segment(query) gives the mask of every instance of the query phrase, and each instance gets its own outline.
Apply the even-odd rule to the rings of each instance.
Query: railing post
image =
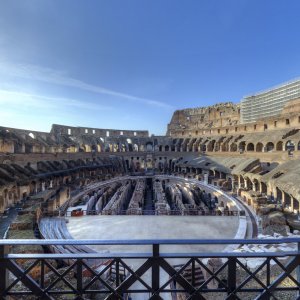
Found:
[[[230,295],[236,288],[236,258],[234,257],[229,257],[228,260],[228,272],[227,277],[228,275],[227,281],[228,289],[227,294]],[[226,299],[228,299],[233,300],[237,298],[233,295],[231,295],[231,296]]]
[[[152,264],[153,262],[152,269],[152,288],[154,292],[158,290],[160,285],[160,269],[158,261],[159,259],[160,254],[159,253],[159,244],[153,244],[153,257]],[[161,299],[159,295],[159,294],[152,299]]]
[[[82,296],[83,280],[82,272],[83,270],[83,266],[82,259],[77,258],[76,274],[77,286],[78,296]]]
[[[299,263],[296,269],[296,275],[297,273],[296,277],[297,275],[297,281],[300,282],[300,265]],[[298,260],[300,260],[300,242],[297,243],[298,249]],[[300,290],[299,288],[298,294],[300,297]]]
[[[7,245],[0,245],[0,296],[1,300],[2,298],[9,299],[4,297],[6,296],[4,293],[4,292],[8,286],[9,282],[8,280],[9,280],[8,272],[6,268],[6,260],[8,260],[4,257],[9,253],[9,246]]]

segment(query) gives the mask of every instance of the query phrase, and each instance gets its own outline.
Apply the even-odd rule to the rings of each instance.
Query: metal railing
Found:
[[[133,299],[138,295],[142,294],[149,299],[166,299],[165,295],[171,295],[172,299],[211,299],[215,296],[224,299],[281,299],[282,294],[287,295],[284,299],[299,299],[300,285],[300,238],[285,238],[287,239],[221,240],[1,240],[0,245],[0,299],[25,299],[30,296],[36,299],[55,299],[60,296],[72,296],[76,299],[84,299],[93,295],[103,295],[103,299],[128,299],[129,295]],[[59,254],[55,253],[29,253],[15,254],[9,252],[10,246],[35,245],[52,248],[75,244],[77,249],[81,246],[88,245],[104,249],[117,249],[121,251],[89,253],[84,252]],[[268,247],[281,244],[292,244],[293,248],[285,252],[219,252],[219,248],[212,251],[211,247],[234,245],[264,245]],[[209,251],[200,251],[198,247],[210,247]],[[185,251],[187,245],[197,252]],[[134,247],[129,250],[124,251],[124,247]]]

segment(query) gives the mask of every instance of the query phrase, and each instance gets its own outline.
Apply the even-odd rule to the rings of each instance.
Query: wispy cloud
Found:
[[[114,108],[112,107],[88,102],[75,99],[64,98],[47,96],[23,92],[19,92],[0,89],[0,105],[2,105],[2,108],[5,109],[5,107],[10,107],[30,109],[54,109],[59,108],[62,110],[70,108],[85,109],[94,111],[95,109],[100,111],[105,110],[110,110]]]
[[[144,98],[135,96],[117,91],[94,85],[85,82],[71,77],[66,74],[66,73],[55,70],[49,68],[45,68],[34,65],[24,64],[14,64],[6,62],[0,62],[0,71],[7,75],[36,81],[40,81],[52,84],[79,89],[99,94],[111,96],[123,99],[124,100],[135,102],[151,106],[168,109],[173,109],[172,106],[163,102]]]

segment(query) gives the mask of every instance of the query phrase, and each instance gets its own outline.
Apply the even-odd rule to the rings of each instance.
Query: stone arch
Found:
[[[266,145],[266,151],[269,152],[274,150],[274,143],[272,142],[268,142]]]
[[[276,189],[277,201],[282,202],[283,197],[283,193],[277,186]]]
[[[252,143],[248,143],[247,147],[247,151],[254,151],[254,144]]]
[[[237,150],[237,144],[236,143],[232,143],[230,146],[230,152],[236,152]]]
[[[265,194],[267,194],[267,187],[266,183],[262,182],[261,183],[261,192]]]
[[[147,142],[145,146],[146,147],[146,151],[150,152],[153,151],[153,146],[152,142]]]
[[[212,152],[214,149],[215,143],[216,141],[215,140],[212,140],[208,143],[207,147],[207,151]]]
[[[86,149],[84,144],[82,144],[81,146],[80,144],[79,151],[80,152],[86,152]]]
[[[262,152],[263,150],[263,144],[260,142],[259,141],[256,145],[256,152]]]
[[[287,150],[289,154],[292,154],[295,150],[295,144],[292,140],[288,140],[285,145],[286,152]]]
[[[282,141],[278,141],[276,145],[276,151],[283,151],[283,142]]]
[[[221,146],[222,152],[228,152],[228,142],[224,142]]]
[[[93,144],[92,146],[91,144],[91,148],[92,152],[98,152],[98,150],[97,145]]]
[[[4,211],[5,207],[4,197],[1,195],[0,198],[0,212]]]
[[[257,179],[255,177],[253,180],[253,187],[255,187],[255,191],[260,191],[260,185]]]
[[[170,148],[167,144],[165,147],[165,151],[167,152],[170,151]]]
[[[253,190],[253,184],[251,180],[250,181],[249,177],[246,177],[244,178],[246,183],[247,189],[248,190]]]
[[[244,152],[246,147],[246,145],[245,141],[243,141],[239,143],[238,148],[240,152]]]

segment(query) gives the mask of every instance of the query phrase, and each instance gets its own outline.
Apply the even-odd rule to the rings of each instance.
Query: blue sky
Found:
[[[238,102],[244,96],[300,76],[300,1],[258,0],[186,0],[101,0],[97,1],[49,0],[9,0],[0,2],[0,125],[34,130],[49,131],[52,123],[86,127],[126,129],[146,129],[157,135],[163,135],[174,111],[182,108],[205,106],[227,101]]]

